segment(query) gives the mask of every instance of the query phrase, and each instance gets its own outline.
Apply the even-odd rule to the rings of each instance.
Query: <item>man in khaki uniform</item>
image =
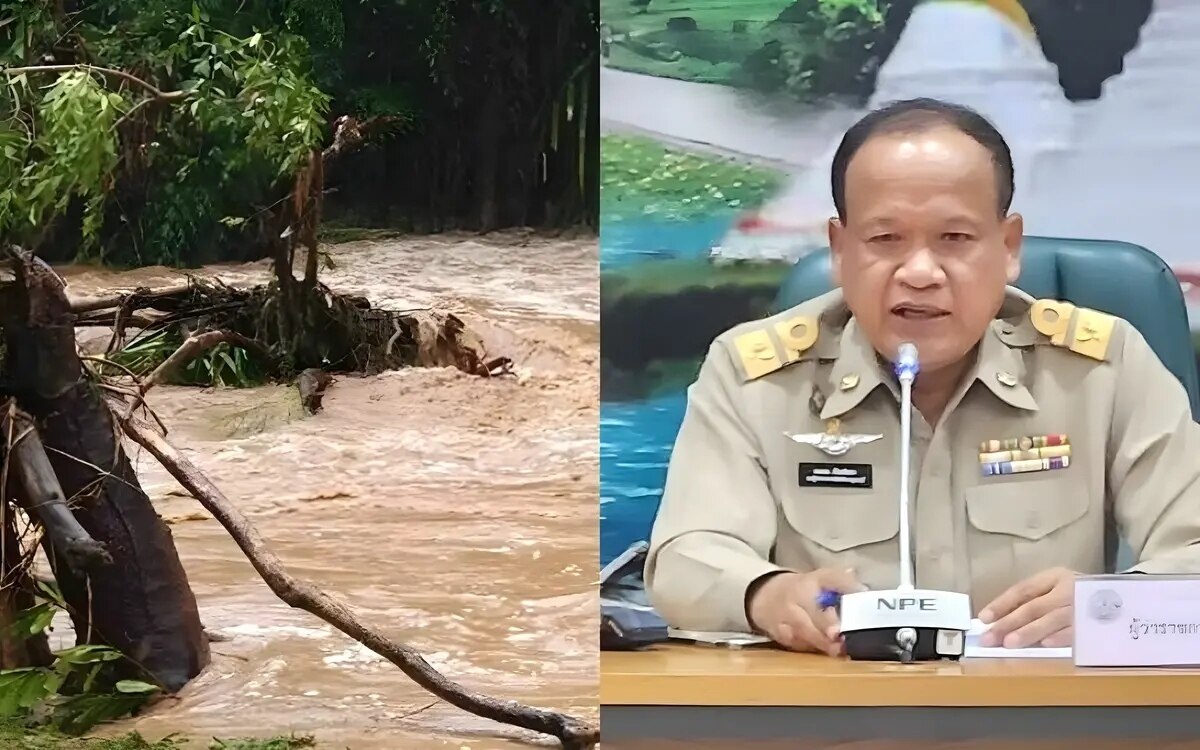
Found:
[[[839,216],[829,222],[834,274],[841,288],[776,316],[736,327],[716,338],[701,368],[673,454],[644,572],[648,594],[669,623],[682,629],[762,632],[788,648],[842,653],[835,613],[816,604],[820,590],[893,589],[898,583],[899,390],[888,362],[905,340],[917,345],[922,367],[914,386],[911,492],[915,580],[920,587],[967,592],[982,620],[992,623],[991,646],[1070,645],[1073,575],[1103,572],[1114,564],[1116,530],[1132,545],[1138,573],[1200,572],[1200,426],[1193,422],[1186,392],[1130,323],[1062,302],[1034,299],[1007,285],[1018,277],[1022,219],[1007,210],[1012,197],[1012,162],[1002,137],[974,111],[919,99],[872,113],[848,132],[834,162],[834,197]]]

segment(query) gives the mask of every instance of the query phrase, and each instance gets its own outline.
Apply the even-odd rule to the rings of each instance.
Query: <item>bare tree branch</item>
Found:
[[[129,73],[120,70],[84,64],[72,64],[68,65],[52,65],[13,67],[0,69],[0,72],[9,77],[14,77],[29,73],[42,73],[69,72],[77,70],[83,70],[104,76],[115,77],[137,86],[146,91],[157,100],[170,102],[186,99],[191,93],[187,91],[164,91],[145,81]]]
[[[134,418],[117,416],[125,433],[155,457],[179,483],[209,511],[230,534],[262,578],[278,597],[291,606],[313,614],[397,666],[420,686],[449,703],[478,716],[557,737],[565,748],[576,750],[594,747],[599,741],[599,729],[572,717],[469,691],[438,672],[413,648],[391,640],[364,625],[345,604],[307,582],[292,577],[275,554],[270,551],[254,526],[185,456],[143,422]]]
[[[79,314],[122,307],[129,299],[136,298],[136,302],[130,304],[131,310],[149,306],[156,300],[161,298],[178,296],[187,292],[193,287],[189,284],[155,290],[139,289],[129,293],[106,297],[96,298],[75,299],[70,301],[71,310],[74,314]]]

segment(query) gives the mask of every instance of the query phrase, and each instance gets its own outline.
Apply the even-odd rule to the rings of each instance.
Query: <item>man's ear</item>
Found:
[[[1003,228],[1003,239],[1007,255],[1007,279],[1010,284],[1016,282],[1020,275],[1021,267],[1021,251],[1023,239],[1023,218],[1020,214],[1014,213],[1005,218]]]
[[[831,261],[831,275],[834,286],[841,287],[841,280],[842,251],[845,240],[845,228],[837,217],[831,217],[828,222],[828,233]]]

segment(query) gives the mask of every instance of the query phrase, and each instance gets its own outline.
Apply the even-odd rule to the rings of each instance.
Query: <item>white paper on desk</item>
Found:
[[[980,645],[981,636],[991,627],[984,624],[978,619],[973,619],[970,628],[967,632],[964,653],[964,658],[1071,658],[1073,650],[1069,647],[1059,648],[1053,648],[1037,646],[1025,648],[985,647]]]
[[[733,647],[738,647],[750,645],[757,645],[770,642],[769,638],[748,633],[680,630],[673,628],[668,628],[668,637],[674,640],[683,640],[713,645],[721,645]]]

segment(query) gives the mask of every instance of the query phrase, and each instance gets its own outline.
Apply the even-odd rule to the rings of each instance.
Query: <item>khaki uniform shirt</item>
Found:
[[[913,410],[910,484],[912,557],[917,587],[966,592],[976,613],[1009,586],[1041,570],[1060,565],[1081,573],[1104,573],[1114,565],[1117,533],[1132,547],[1140,573],[1200,572],[1200,426],[1193,421],[1185,389],[1127,321],[1064,303],[1035,300],[1010,287],[1004,307],[977,347],[976,364],[934,430]],[[893,588],[899,583],[898,506],[900,431],[898,387],[835,291],[773,317],[739,326],[716,338],[689,393],[688,407],[673,452],[645,570],[646,590],[657,609],[675,628],[748,631],[744,598],[749,583],[771,571],[853,567],[864,584],[873,589]],[[834,456],[784,433],[807,440],[836,433],[881,437]],[[1016,458],[1041,470],[986,475],[982,464]],[[1013,447],[1026,452],[996,456]]]

